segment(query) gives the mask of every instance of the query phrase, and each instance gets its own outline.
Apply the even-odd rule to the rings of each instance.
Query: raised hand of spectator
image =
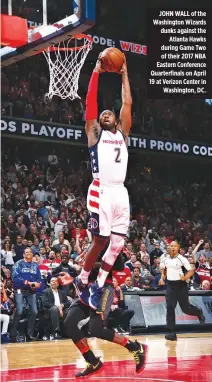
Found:
[[[158,283],[159,286],[164,286],[165,285],[165,281],[161,278]]]

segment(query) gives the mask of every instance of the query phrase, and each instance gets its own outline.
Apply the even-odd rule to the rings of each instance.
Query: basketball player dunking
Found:
[[[98,312],[102,288],[109,273],[117,257],[124,245],[124,238],[127,232],[129,224],[129,199],[127,190],[124,185],[126,175],[128,159],[128,149],[127,151],[128,137],[131,126],[131,110],[132,100],[127,70],[126,60],[125,60],[120,73],[122,77],[122,104],[119,121],[117,123],[115,115],[112,111],[106,110],[102,112],[97,123],[98,113],[97,98],[99,74],[104,71],[101,65],[101,58],[99,58],[90,79],[86,100],[86,131],[92,167],[93,181],[88,190],[87,204],[91,219],[91,226],[94,237],[92,246],[86,255],[84,266],[79,277],[77,286],[82,300],[84,287],[88,285],[88,278],[92,268],[99,254],[107,245],[108,247],[102,259],[101,267],[97,279],[97,283],[92,284],[90,291],[89,305]]]

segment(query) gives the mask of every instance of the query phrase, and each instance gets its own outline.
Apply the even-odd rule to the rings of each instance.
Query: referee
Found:
[[[164,336],[168,340],[174,341],[178,339],[175,332],[175,309],[178,302],[182,310],[185,314],[196,316],[198,317],[201,324],[205,324],[205,318],[202,309],[190,304],[188,297],[188,286],[187,282],[193,275],[195,271],[191,269],[191,266],[187,259],[178,253],[179,247],[178,243],[174,241],[170,243],[169,251],[169,255],[163,259],[160,265],[161,269],[161,278],[158,285],[165,285],[164,281],[167,276],[167,287],[166,298],[167,312],[166,319],[169,333]],[[187,272],[184,276],[183,267]]]

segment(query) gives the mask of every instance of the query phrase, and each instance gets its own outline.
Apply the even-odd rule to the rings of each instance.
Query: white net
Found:
[[[68,98],[72,100],[80,98],[78,94],[79,78],[80,72],[82,67],[89,52],[92,48],[92,38],[86,35],[80,35],[72,37],[73,38],[63,42],[56,46],[52,46],[43,52],[49,66],[49,73],[50,77],[49,88],[49,92],[45,95],[50,101],[53,96],[58,96],[62,99]]]

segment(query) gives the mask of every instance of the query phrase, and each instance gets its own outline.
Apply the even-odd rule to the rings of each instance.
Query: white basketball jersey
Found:
[[[94,179],[99,179],[101,184],[123,184],[125,180],[126,176],[128,160],[128,151],[122,133],[118,130],[114,133],[106,130],[102,130],[97,144],[89,148],[90,155],[91,159],[92,173]]]

